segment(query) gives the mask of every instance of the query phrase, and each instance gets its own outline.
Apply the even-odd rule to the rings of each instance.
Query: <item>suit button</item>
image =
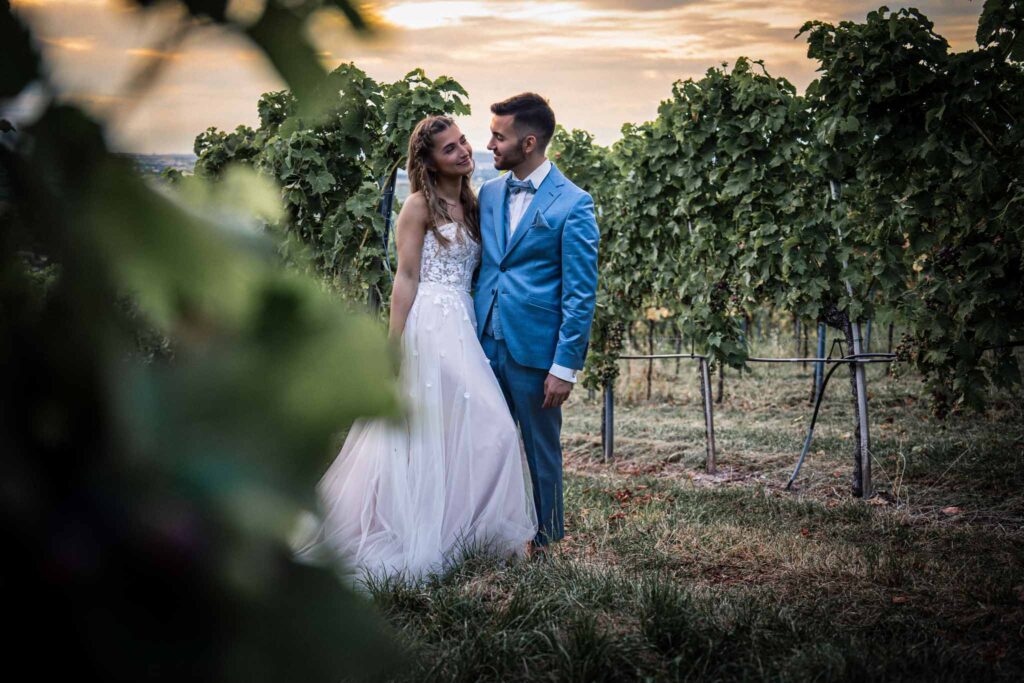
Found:
[[[507,267],[502,266],[501,268],[500,266],[500,271],[502,272],[506,272],[507,268]]]

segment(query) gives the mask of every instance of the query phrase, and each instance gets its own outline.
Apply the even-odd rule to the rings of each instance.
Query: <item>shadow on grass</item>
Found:
[[[517,562],[511,565],[473,561],[472,569],[457,568],[450,574],[418,588],[379,586],[374,598],[410,642],[421,663],[401,680],[519,680],[616,681],[648,678],[655,680],[950,680],[1010,678],[1020,659],[997,666],[983,654],[951,646],[950,635],[923,628],[913,616],[895,613],[857,626],[832,619],[833,601],[816,602],[813,591],[796,607],[780,603],[769,590],[750,588],[722,592],[684,587],[675,577],[661,573],[646,574],[613,567],[598,569],[558,553],[544,563]]]

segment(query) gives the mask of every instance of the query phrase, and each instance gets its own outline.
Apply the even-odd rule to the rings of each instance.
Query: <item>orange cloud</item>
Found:
[[[95,40],[91,37],[68,37],[43,38],[39,40],[44,44],[62,50],[66,50],[76,52],[84,52],[93,50],[95,47]]]
[[[165,51],[148,48],[132,48],[126,50],[126,54],[136,57],[140,57],[149,59],[172,60],[176,60],[181,58],[183,53],[179,51]]]
[[[229,57],[240,62],[250,62],[260,60],[263,56],[259,50],[249,48],[251,49],[238,49],[230,53]]]
[[[700,76],[710,67],[744,56],[765,60],[769,73],[787,78],[802,90],[815,76],[816,63],[806,58],[806,41],[793,38],[804,20],[860,21],[883,0],[462,0],[381,0],[368,5],[367,15],[379,28],[373,41],[357,39],[340,11],[324,10],[314,16],[309,32],[326,67],[351,60],[377,80],[391,81],[420,66],[433,78],[444,73],[457,79],[470,93],[474,113],[459,124],[477,146],[488,138],[489,104],[520,90],[534,90],[549,96],[563,126],[589,129],[603,145],[618,139],[621,124],[652,119],[674,80]],[[59,87],[65,92],[92,93],[94,104],[116,106],[114,99],[139,57],[171,60],[143,102],[116,123],[112,135],[117,145],[128,150],[171,152],[190,149],[195,135],[211,125],[226,128],[256,123],[256,103],[260,93],[285,87],[262,54],[236,33],[204,25],[171,53],[145,47],[181,17],[180,6],[161,3],[152,12],[140,12],[126,0],[11,0],[17,12],[32,25]],[[885,3],[894,8],[919,6],[957,51],[971,48],[982,1],[916,0]],[[232,17],[253,20],[263,7],[263,0],[231,0]]]
[[[10,5],[15,8],[65,5],[72,6],[108,6],[112,4],[110,0],[11,0]]]

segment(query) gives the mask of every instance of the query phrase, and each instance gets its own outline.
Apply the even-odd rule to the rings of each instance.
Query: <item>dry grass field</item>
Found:
[[[705,441],[695,362],[656,361],[652,400],[646,401],[646,361],[630,361],[617,384],[615,461],[601,461],[600,402],[580,389],[565,408],[566,534],[549,561],[503,564],[478,556],[422,587],[373,586],[374,597],[413,655],[397,676],[411,680],[932,680],[1020,680],[1024,675],[1024,409],[1019,398],[995,396],[986,414],[955,414],[942,422],[932,417],[917,377],[892,378],[883,366],[868,366],[875,497],[867,501],[851,498],[852,422],[847,373],[838,370],[828,388],[810,454],[793,491],[784,490],[810,421],[811,368],[760,365],[740,376],[729,370],[722,402],[716,406],[718,474],[704,474]],[[782,348],[766,344],[760,355],[784,355]]]

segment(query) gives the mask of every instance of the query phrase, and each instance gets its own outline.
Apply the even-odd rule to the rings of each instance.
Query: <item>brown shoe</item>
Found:
[[[532,561],[546,561],[549,559],[548,554],[549,551],[548,546],[538,544],[534,541],[530,541],[527,546],[527,557]]]

